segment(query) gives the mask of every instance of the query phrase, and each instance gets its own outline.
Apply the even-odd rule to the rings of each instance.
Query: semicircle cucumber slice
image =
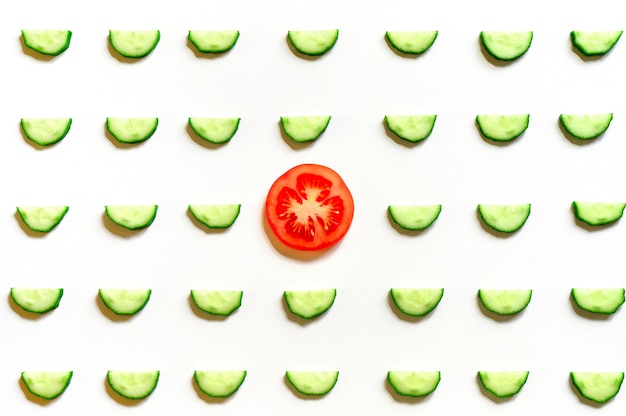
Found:
[[[512,233],[518,230],[524,225],[530,214],[531,206],[530,204],[513,204],[505,205],[479,204],[477,208],[480,216],[484,223],[496,231],[504,233]]]
[[[151,289],[107,289],[99,289],[99,295],[104,305],[117,315],[134,315],[143,309],[149,301],[151,294]]]
[[[385,35],[390,45],[401,53],[416,55],[424,53],[433,45],[438,35],[438,31],[413,31],[409,32],[405,31],[387,31]]]
[[[597,56],[606,54],[613,48],[620,38],[623,32],[624,31],[601,31],[597,32],[583,31],[572,31],[570,34],[572,43],[583,55],[590,56]]]
[[[320,30],[316,31],[288,31],[288,38],[295,50],[302,54],[310,56],[321,56],[333,48],[338,38],[339,30]]]
[[[339,371],[286,371],[286,377],[289,382],[299,393],[311,396],[321,396],[330,392],[338,381]]]
[[[237,132],[240,122],[240,118],[189,118],[188,123],[192,130],[201,138],[213,144],[222,144],[228,142]]]
[[[605,403],[617,395],[621,387],[624,377],[624,372],[570,372],[571,381],[582,397],[597,403]]]
[[[189,40],[199,52],[215,54],[227,52],[234,47],[240,35],[239,31],[208,31],[190,30],[188,33],[188,38]]]
[[[107,118],[106,123],[106,127],[110,134],[117,140],[122,143],[131,144],[142,142],[148,140],[155,132],[158,126],[158,118],[154,117],[149,118]]]
[[[532,290],[516,290],[506,289],[502,290],[490,289],[479,289],[478,296],[484,307],[488,310],[499,315],[512,315],[520,312],[527,307],[530,302],[532,295]]]
[[[52,231],[62,220],[68,211],[69,210],[69,206],[59,206],[37,207],[27,206],[29,207],[17,207],[16,209],[20,217],[26,226],[33,231],[45,233]]]
[[[498,398],[505,398],[515,395],[520,392],[520,391],[528,379],[529,371],[507,371],[503,372],[485,371],[479,371],[478,374],[479,379],[484,388]]]
[[[63,295],[63,288],[10,288],[10,295],[13,302],[24,310],[28,312],[39,314],[43,314],[57,308]]]
[[[197,308],[212,315],[227,316],[231,314],[241,306],[243,291],[220,291],[198,290],[191,290],[191,298]]]
[[[241,206],[240,204],[211,204],[203,205],[193,204],[188,206],[188,209],[195,219],[209,228],[220,229],[228,228],[235,222],[239,215]]]
[[[486,51],[494,58],[501,61],[511,61],[520,57],[526,53],[530,47],[533,37],[533,31],[515,32],[483,31],[480,35],[481,41]]]
[[[494,141],[505,142],[513,140],[519,137],[527,130],[529,123],[529,114],[513,114],[509,115],[476,115],[476,122],[481,134],[486,138]]]
[[[21,373],[21,378],[29,392],[34,395],[47,400],[51,400],[61,395],[68,387],[73,375],[73,371],[40,372],[26,371]]]
[[[300,143],[317,140],[327,128],[331,119],[331,116],[284,116],[279,118],[283,132],[294,141]]]
[[[143,371],[139,372],[123,371],[107,371],[107,381],[112,390],[122,397],[133,400],[139,400],[148,397],[155,389],[158,383],[160,371]]]
[[[435,205],[408,206],[394,205],[388,206],[388,211],[391,218],[398,226],[407,230],[414,231],[424,230],[432,225],[437,219],[441,211],[441,207],[440,203]]]
[[[113,223],[130,230],[137,230],[145,228],[151,225],[157,215],[158,205],[132,205],[130,206],[105,206],[105,212],[108,218],[110,218]]]
[[[287,306],[290,312],[304,319],[312,319],[326,312],[334,303],[336,296],[336,289],[324,289],[320,290],[292,291],[285,291],[283,295]]]
[[[123,57],[130,58],[143,58],[152,52],[156,47],[160,39],[160,30],[140,30],[136,31],[118,30],[109,30],[109,41],[112,48]]]
[[[387,380],[397,394],[410,397],[422,397],[433,393],[437,387],[441,379],[439,371],[422,371],[418,372],[398,371],[388,371]]]
[[[71,30],[22,30],[22,36],[25,46],[41,54],[52,56],[57,56],[69,48],[72,34]]]
[[[625,288],[573,288],[571,291],[572,298],[578,307],[583,310],[594,313],[603,314],[612,314],[616,312],[625,301]]]
[[[595,138],[604,133],[609,127],[613,117],[613,113],[602,113],[600,114],[561,114],[559,118],[561,124],[568,133],[575,138],[582,140],[587,140]]]
[[[573,201],[572,206],[574,210],[575,217],[579,220],[587,224],[594,226],[609,224],[618,221],[623,215],[626,203],[615,203],[593,202]]]
[[[69,131],[72,123],[72,118],[22,118],[20,124],[25,136],[30,140],[40,146],[46,146],[54,144],[65,138]]]
[[[240,387],[244,381],[247,374],[247,371],[194,371],[194,379],[199,389],[209,397],[222,398],[228,397],[234,394]]]
[[[405,314],[418,317],[426,315],[435,309],[442,299],[444,292],[444,288],[393,288],[389,290],[391,298],[398,309]]]
[[[412,143],[417,143],[429,137],[433,130],[437,116],[435,115],[386,115],[384,119],[386,125],[388,129],[401,139],[405,140]]]

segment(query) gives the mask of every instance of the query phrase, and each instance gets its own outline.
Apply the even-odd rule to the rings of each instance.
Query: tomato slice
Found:
[[[344,237],[351,224],[354,211],[354,204],[352,196],[348,188],[340,176],[333,170],[325,166],[313,164],[302,164],[294,167],[283,174],[275,181],[269,191],[266,201],[266,218],[271,229],[278,239],[287,246],[299,250],[311,251],[320,250],[334,245]]]

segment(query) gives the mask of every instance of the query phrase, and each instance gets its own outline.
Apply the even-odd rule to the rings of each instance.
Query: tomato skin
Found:
[[[350,227],[354,212],[354,201],[348,188],[337,172],[325,166],[314,164],[302,164],[292,168],[276,179],[269,191],[266,201],[266,218],[270,228],[279,241],[291,248],[304,251],[315,251],[327,248],[339,242],[345,235]]]

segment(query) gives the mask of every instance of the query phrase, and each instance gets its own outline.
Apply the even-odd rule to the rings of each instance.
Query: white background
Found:
[[[7,297],[0,307],[3,342],[0,363],[0,413],[39,415],[169,415],[173,413],[227,415],[413,414],[446,415],[468,412],[483,415],[624,414],[624,394],[598,409],[580,401],[568,382],[569,371],[623,371],[626,365],[623,311],[604,321],[576,314],[568,297],[572,287],[624,287],[623,224],[591,232],[575,224],[570,207],[572,200],[626,201],[626,113],[623,100],[626,48],[622,41],[604,59],[584,61],[570,49],[569,31],[626,29],[618,2],[546,1],[333,1],[120,1],[96,2],[34,0],[0,5],[0,50],[2,58],[0,137],[0,245],[0,289]],[[276,177],[298,163],[324,163],[339,172],[353,192],[356,208],[352,229],[337,247],[317,258],[294,258],[273,246],[262,223],[265,194]],[[534,30],[534,41],[526,56],[506,67],[487,62],[477,42],[481,30]],[[288,318],[280,301],[284,290],[337,287],[337,301],[325,316],[305,326]],[[109,370],[161,370],[161,381],[151,397],[135,405],[117,402],[105,390],[105,374]],[[477,203],[532,203],[532,214],[522,230],[507,239],[486,232],[475,217]],[[391,310],[387,294],[390,287],[444,287],[446,294],[432,315],[417,321],[403,320]],[[533,288],[532,302],[520,316],[502,323],[482,314],[475,298],[478,288]],[[149,57],[134,63],[119,62],[107,49],[107,30],[161,29],[161,41]],[[114,321],[101,312],[95,299],[99,287],[153,289],[152,299],[141,313],[128,321]],[[496,146],[481,139],[473,123],[476,114],[531,113],[530,126],[524,136],[507,146]],[[246,369],[249,376],[235,396],[223,402],[207,402],[194,390],[191,377],[195,369]],[[432,396],[415,402],[392,397],[384,381],[387,370],[441,370],[442,381]],[[243,307],[226,320],[210,320],[193,313],[188,299],[189,289],[243,289]],[[159,204],[157,219],[149,229],[132,236],[119,236],[105,226],[102,216],[106,205]],[[13,311],[8,301],[10,287],[64,287],[60,308],[39,319],[28,319]],[[20,371],[75,370],[69,390],[48,405],[27,399],[19,382]],[[384,114],[438,114],[434,133],[423,143],[410,148],[387,137],[382,122]],[[403,235],[391,226],[385,212],[388,204],[443,204],[443,212],[432,228],[419,235]],[[105,117],[144,117],[159,116],[159,129],[147,143],[129,148],[116,147],[104,134]],[[599,139],[583,146],[566,140],[558,126],[558,114],[614,112],[612,127]],[[26,143],[19,130],[20,117],[73,117],[71,132],[59,145],[41,150]],[[335,390],[320,400],[303,400],[287,389],[282,375],[289,369],[341,371]],[[229,144],[215,148],[201,146],[187,135],[186,122],[189,117],[242,117],[239,131]],[[333,115],[328,129],[316,143],[294,148],[281,138],[277,122],[282,115]],[[22,51],[20,29],[71,29],[71,48],[53,60],[38,60]],[[242,203],[241,216],[228,232],[206,233],[191,222],[185,209],[189,203]],[[482,394],[475,379],[477,370],[530,370],[529,381],[513,400],[496,402]],[[341,30],[334,50],[318,60],[304,60],[291,53],[285,39],[288,30],[335,29]],[[57,229],[42,238],[26,234],[14,216],[17,205],[70,205],[70,211]],[[233,51],[212,60],[195,56],[185,38],[188,30],[237,29],[242,33]],[[415,60],[394,55],[382,38],[386,30],[435,30],[440,34],[431,50]]]

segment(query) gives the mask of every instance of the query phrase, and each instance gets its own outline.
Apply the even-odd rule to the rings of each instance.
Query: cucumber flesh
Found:
[[[194,371],[194,379],[199,389],[208,396],[218,398],[224,398],[233,395],[240,387],[244,381],[247,374],[247,371]]]
[[[606,54],[613,48],[620,38],[623,32],[621,31],[603,31],[599,32],[577,31],[572,31],[570,35],[573,46],[577,48],[583,55],[590,56],[597,56]]]
[[[46,400],[51,400],[61,395],[66,390],[69,385],[73,375],[73,371],[45,372],[30,372],[21,372],[21,378],[29,392],[34,395],[42,398]]]
[[[385,35],[390,45],[398,51],[407,54],[418,55],[427,51],[434,43],[438,35],[438,31],[423,31],[409,32],[387,31]]]
[[[288,31],[288,37],[292,45],[299,53],[310,56],[321,56],[333,48],[338,38],[339,30],[322,30],[318,31]]]
[[[525,204],[502,205],[482,204],[478,204],[478,210],[479,214],[484,223],[496,231],[504,233],[512,233],[518,230],[524,225],[530,214],[531,204]]]
[[[403,313],[411,316],[415,316],[419,317],[428,314],[436,308],[442,299],[444,292],[443,288],[426,289],[422,288],[417,289],[411,288],[392,288],[390,291],[391,298],[398,309]]]
[[[160,372],[158,371],[132,372],[126,371],[107,371],[107,381],[112,390],[121,396],[128,399],[137,400],[145,398],[149,396],[153,392],[157,385],[159,378]]]
[[[571,381],[582,397],[597,403],[605,403],[617,395],[621,387],[624,377],[624,372],[570,372]]]
[[[482,135],[488,139],[499,142],[506,142],[516,139],[524,133],[528,127],[529,123],[529,114],[514,114],[512,115],[480,115],[476,116],[476,123]]]
[[[595,138],[601,135],[608,129],[613,117],[613,113],[603,113],[601,114],[561,114],[559,118],[561,124],[568,133],[575,138],[582,140],[587,140]]]
[[[219,229],[228,228],[235,222],[239,215],[241,204],[211,204],[209,205],[189,205],[188,208],[195,219],[209,228]]]
[[[10,288],[10,295],[13,302],[24,310],[28,312],[39,314],[43,314],[57,308],[63,295],[63,288]]]
[[[130,230],[137,230],[145,228],[151,225],[155,218],[158,209],[158,205],[135,205],[131,206],[105,206],[105,212],[112,222],[120,226]]]
[[[412,143],[417,143],[429,137],[433,130],[437,115],[386,115],[384,120],[388,129],[401,139],[405,140]]]
[[[239,31],[206,31],[190,30],[188,33],[188,39],[196,48],[199,52],[215,54],[227,52],[235,46],[239,36]]]
[[[296,142],[301,143],[317,140],[325,130],[326,130],[331,119],[331,116],[290,116],[288,117],[281,117],[280,120],[283,131],[287,136]]]
[[[304,319],[312,319],[326,312],[333,304],[336,297],[336,289],[326,289],[322,290],[294,291],[285,291],[283,295],[288,308],[290,312]]]
[[[435,205],[411,206],[389,205],[388,210],[389,214],[392,219],[398,226],[411,231],[416,231],[423,230],[431,226],[437,219],[441,211],[441,204]]]
[[[160,39],[160,30],[154,30],[132,31],[114,30],[109,30],[109,40],[112,48],[123,57],[132,58],[141,58],[146,56],[152,52],[156,47]]]
[[[533,37],[533,31],[519,32],[509,32],[483,31],[480,35],[481,41],[486,51],[494,58],[501,61],[511,61],[520,57],[526,53],[530,47]]]
[[[26,226],[33,231],[45,233],[52,231],[62,220],[70,208],[66,206],[32,207],[28,207],[16,207],[17,211],[20,217]]]
[[[312,396],[320,396],[329,393],[335,385],[338,379],[339,372],[337,371],[316,372],[298,371],[286,371],[286,377],[290,384],[301,394]]]
[[[189,118],[188,123],[192,130],[201,138],[213,144],[222,144],[228,142],[234,136],[238,129],[240,122],[240,118]]]
[[[158,118],[107,118],[106,123],[106,127],[110,134],[117,140],[122,143],[131,144],[142,142],[148,140],[155,132],[158,126]]]
[[[48,119],[42,118],[22,118],[20,124],[25,136],[30,140],[40,146],[48,146],[57,143],[65,137],[71,128],[72,118],[52,118]]]
[[[117,315],[133,315],[137,313],[145,307],[149,300],[151,295],[151,290],[147,289],[135,289],[131,290],[121,289],[99,289],[99,295],[105,306]]]
[[[504,290],[480,289],[478,292],[478,296],[481,302],[486,309],[492,312],[502,316],[517,314],[527,307],[532,297],[532,290]]]
[[[397,394],[410,397],[422,397],[430,394],[435,391],[441,379],[439,371],[408,372],[406,371],[388,371],[387,378],[388,381]]]
[[[573,201],[572,205],[574,210],[575,217],[579,220],[587,224],[594,226],[605,225],[618,221],[623,215],[626,203],[613,203],[593,202]]]
[[[573,288],[571,292],[571,296],[578,307],[583,310],[594,313],[603,314],[612,314],[616,312],[625,301],[625,292],[624,288],[608,288],[604,289],[592,288]]]
[[[193,301],[197,308],[212,315],[227,316],[231,314],[241,306],[243,291],[218,291],[196,290],[191,290],[191,296]]]
[[[529,371],[511,371],[503,372],[483,371],[479,371],[478,374],[480,381],[484,388],[498,398],[505,398],[518,394],[528,379]]]
[[[22,30],[22,36],[25,46],[41,54],[52,56],[57,56],[69,48],[72,32],[68,30]]]

